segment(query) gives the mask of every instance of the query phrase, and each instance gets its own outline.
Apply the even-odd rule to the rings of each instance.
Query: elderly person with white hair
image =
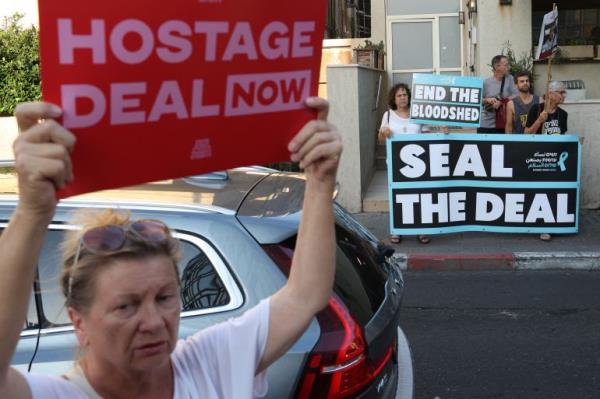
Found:
[[[565,134],[567,131],[567,125],[568,113],[558,106],[564,101],[566,93],[565,87],[563,83],[559,81],[550,81],[548,96],[545,107],[543,103],[536,107],[532,107],[528,114],[525,133],[532,134]]]
[[[528,114],[525,133],[530,134],[566,134],[567,128],[568,113],[558,106],[564,101],[566,93],[565,87],[563,83],[559,81],[551,81],[549,84],[548,97],[546,100],[546,105],[541,104],[537,107],[532,107]],[[539,238],[543,241],[550,241],[552,237],[549,233],[542,233]]]

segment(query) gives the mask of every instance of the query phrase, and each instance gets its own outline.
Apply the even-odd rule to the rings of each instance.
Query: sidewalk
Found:
[[[361,213],[352,215],[371,231],[374,235],[396,249],[394,256],[404,270],[483,270],[502,269],[509,270],[532,269],[557,269],[600,270],[600,210],[580,210],[579,234],[554,235],[551,242],[542,242],[537,234],[507,234],[475,232],[438,235],[432,235],[430,243],[426,245],[420,244],[414,236],[405,236],[400,244],[389,244],[389,214],[385,212]]]

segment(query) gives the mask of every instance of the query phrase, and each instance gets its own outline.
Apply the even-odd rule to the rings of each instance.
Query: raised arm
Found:
[[[23,377],[10,367],[10,362],[19,338],[24,322],[38,258],[49,223],[52,218],[56,204],[55,190],[73,178],[70,165],[69,153],[75,142],[74,136],[52,119],[60,116],[61,110],[53,105],[42,103],[29,103],[18,106],[15,112],[20,134],[14,146],[19,188],[19,202],[8,226],[0,237],[0,251],[2,258],[0,265],[0,338],[0,398],[30,398],[31,394]]]
[[[306,124],[290,143],[289,147],[293,161],[299,161],[306,174],[306,184],[303,207],[303,212],[289,278],[284,287],[274,294],[270,301],[269,330],[265,352],[256,372],[261,371],[284,354],[306,329],[315,314],[326,306],[330,297],[335,273],[335,236],[332,198],[336,180],[336,174],[342,150],[341,137],[333,125],[327,122],[328,102],[319,98],[308,98],[306,105],[318,110],[318,118]]]
[[[548,114],[545,110],[540,112],[537,116],[533,111],[532,113],[533,107],[528,114],[527,121],[527,127],[523,130],[527,134],[535,134],[540,128],[547,119],[548,118]],[[535,117],[537,119],[532,119]]]

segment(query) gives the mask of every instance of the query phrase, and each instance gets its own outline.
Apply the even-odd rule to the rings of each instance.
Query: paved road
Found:
[[[600,272],[545,271],[446,272],[405,272],[406,285],[402,324],[411,344],[415,366],[415,398],[545,398],[600,398]]]

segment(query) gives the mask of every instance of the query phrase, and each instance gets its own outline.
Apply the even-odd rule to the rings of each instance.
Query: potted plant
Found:
[[[376,44],[367,39],[362,46],[360,45],[353,49],[353,61],[355,64],[364,65],[373,68],[383,70],[384,68],[384,54],[385,56],[383,40]]]

